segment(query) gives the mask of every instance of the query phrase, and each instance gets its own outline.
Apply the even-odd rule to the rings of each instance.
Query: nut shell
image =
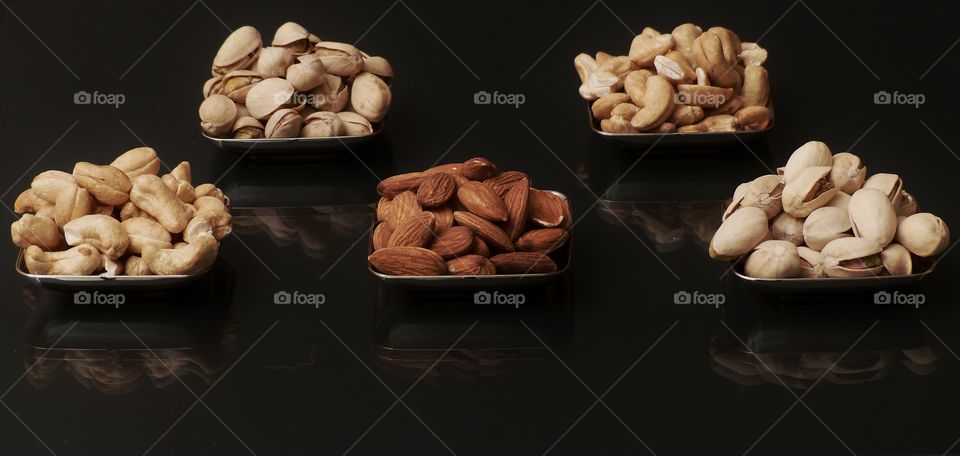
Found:
[[[865,188],[858,191],[851,196],[848,211],[854,234],[859,237],[871,239],[882,247],[890,243],[894,238],[897,232],[897,216],[887,196],[878,190]]]
[[[948,226],[938,217],[929,213],[917,213],[900,221],[896,235],[897,242],[919,257],[932,257],[942,252],[948,247],[950,240],[950,234]]]
[[[377,76],[371,73],[364,72],[357,75],[352,84],[350,102],[353,110],[371,122],[379,122],[389,110],[392,98],[391,90],[387,84]]]
[[[759,244],[747,258],[744,268],[745,273],[750,277],[774,279],[799,277],[802,273],[800,256],[796,245],[788,241],[768,240]]]

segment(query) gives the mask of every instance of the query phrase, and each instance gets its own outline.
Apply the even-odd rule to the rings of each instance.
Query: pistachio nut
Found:
[[[827,244],[821,252],[821,256],[824,272],[830,277],[844,278],[853,277],[867,277],[879,275],[884,270],[880,254],[882,247],[872,240],[858,237],[842,237],[834,240]]]
[[[224,95],[211,95],[202,102],[199,109],[199,115],[201,122],[201,127],[206,134],[213,137],[222,137],[229,132],[237,116],[237,106],[231,99]]]
[[[65,172],[54,170],[39,173],[31,182],[31,189],[34,196],[45,201],[51,205],[55,204],[60,193],[64,190],[76,186],[77,182],[71,174]]]
[[[788,241],[774,240],[768,240],[759,244],[747,258],[743,271],[750,277],[774,279],[799,277],[802,273],[800,256],[796,245]]]
[[[328,73],[325,78],[326,82],[313,90],[310,94],[311,106],[316,109],[322,111],[341,112],[350,100],[350,90],[341,77],[334,75]]]
[[[366,118],[356,113],[347,111],[337,112],[337,114],[343,124],[343,134],[347,136],[363,136],[372,134],[373,128],[370,122]]]
[[[637,68],[648,67],[652,66],[656,57],[665,54],[673,48],[674,44],[673,36],[669,34],[662,34],[654,36],[652,33],[644,34],[642,33],[634,38],[632,42],[628,53],[629,57]]]
[[[36,213],[44,207],[52,205],[50,203],[36,196],[31,188],[29,188],[20,193],[14,203],[14,212],[17,214],[32,213]]]
[[[797,249],[800,257],[801,277],[808,278],[820,278],[827,277],[823,267],[822,258],[820,252],[814,250],[804,246],[798,246]]]
[[[203,86],[202,93],[203,97],[206,98],[212,95],[221,93],[222,87],[221,81],[222,77],[218,76],[209,79],[205,82]]]
[[[253,70],[257,73],[264,79],[281,77],[285,76],[287,68],[294,63],[295,57],[289,49],[282,47],[267,47],[262,50]]]
[[[610,118],[613,110],[616,106],[622,103],[627,103],[631,101],[631,97],[627,93],[618,92],[616,93],[611,93],[599,98],[591,104],[591,109],[594,119],[601,120]],[[628,74],[626,81],[630,81],[630,77]]]
[[[220,80],[218,89],[214,92],[225,95],[236,103],[245,104],[246,95],[253,86],[263,80],[259,73],[249,70],[239,70],[228,73]]]
[[[763,210],[770,220],[782,212],[782,199],[783,184],[779,176],[775,175],[765,175],[757,178],[750,182],[746,187],[743,197],[738,204],[742,207],[757,207]]]
[[[628,97],[628,101],[632,101],[637,107],[642,107],[644,103],[643,99],[646,88],[646,82],[648,78],[654,75],[651,71],[644,69],[629,72],[624,78],[623,83],[624,92],[616,92],[602,96],[600,99],[608,98],[612,96],[619,96],[625,93]]]
[[[829,149],[825,143],[818,141],[809,141],[801,146],[792,153],[784,167],[778,169],[778,173],[784,177],[784,181],[788,184],[793,178],[806,168],[815,167],[831,167],[833,164],[833,157]]]
[[[271,78],[264,80],[253,87],[247,94],[246,105],[252,117],[259,120],[265,120],[276,111],[280,109],[293,107],[293,97],[295,90],[293,86],[286,80],[279,78]],[[233,119],[230,124],[232,127]]]
[[[772,220],[770,230],[773,239],[787,241],[799,246],[804,244],[804,220],[792,216],[786,212],[782,212]]]
[[[849,203],[851,196],[843,191],[838,191],[834,198],[830,200],[827,206],[832,207],[837,207],[846,210],[849,208]]]
[[[881,253],[881,259],[885,271],[892,276],[908,275],[912,274],[912,258],[908,249],[897,243],[890,243]]]
[[[899,207],[902,196],[903,186],[902,180],[897,174],[884,173],[878,173],[868,177],[861,188],[870,189],[875,189],[879,190],[885,194],[891,202],[894,207]]]
[[[767,59],[768,55],[767,50],[761,47],[757,43],[747,42],[743,42],[741,45],[741,51],[738,57],[744,66],[759,65],[763,65]]]
[[[363,61],[363,57],[359,49],[349,44],[337,42],[323,41],[315,45],[314,50],[315,54],[319,55],[328,73],[344,77],[351,77],[362,71]]]
[[[270,117],[264,130],[264,136],[267,138],[290,138],[297,137],[300,132],[303,120],[300,114],[296,110],[290,109],[282,109],[273,113]]]
[[[56,203],[54,211],[54,219],[58,227],[62,228],[65,224],[74,219],[93,213],[95,202],[87,190],[78,186],[73,186],[61,192]]]
[[[37,246],[29,246],[24,253],[25,263],[28,271],[33,274],[46,275],[68,275],[72,276],[85,275],[91,275],[100,268],[103,263],[100,253],[94,246],[87,244],[81,244],[65,251],[51,252],[45,252]]]
[[[825,245],[831,241],[838,238],[852,236],[852,228],[850,218],[847,211],[843,209],[835,207],[821,207],[810,213],[803,223],[803,238],[808,247],[818,251],[822,250]]]
[[[76,246],[83,244],[88,244],[93,246],[102,254],[112,259],[120,258],[126,251],[129,245],[129,239],[121,226],[121,222],[110,216],[97,214],[92,214],[72,220],[63,226],[64,235],[67,245]]]
[[[316,44],[321,42],[323,40],[318,36],[316,35],[311,33],[309,36],[309,41],[312,45],[316,45]]]
[[[294,54],[303,54],[309,52],[311,48],[310,37],[310,33],[302,26],[293,22],[286,22],[277,29],[272,40],[271,45],[277,47],[282,47],[287,49]]]
[[[734,212],[741,207],[741,202],[746,194],[747,189],[751,183],[749,182],[739,184],[736,188],[730,202],[727,206],[721,219],[723,222]]]
[[[235,104],[237,111],[237,113],[236,117],[238,118],[243,117],[250,117],[250,114],[248,109],[247,109],[245,104],[241,104],[237,103]]]
[[[394,72],[388,60],[379,56],[372,56],[363,58],[363,64],[361,70],[363,72],[368,72],[383,78],[391,78],[394,76]]]
[[[732,260],[749,252],[769,235],[767,215],[763,210],[753,207],[745,207],[734,212],[723,222],[714,235],[709,245],[709,253],[712,258],[720,260]]]
[[[50,251],[55,250],[62,246],[63,240],[58,227],[54,221],[47,217],[24,214],[21,218],[11,224],[11,236],[14,244],[21,248],[27,248],[32,245],[40,247],[43,251]]]
[[[249,116],[245,116],[237,119],[232,128],[233,139],[258,139],[264,137],[264,126],[260,121]]]
[[[193,209],[183,202],[179,198],[163,181],[160,177],[153,175],[141,175],[134,179],[132,189],[130,193],[130,200],[138,207],[153,217],[170,233],[180,233],[195,214]]]
[[[910,194],[903,190],[902,192],[899,205],[896,208],[897,217],[907,217],[917,213],[918,209],[918,204],[915,198]]]
[[[129,150],[117,157],[110,165],[126,173],[129,178],[132,179],[142,174],[157,174],[161,164],[156,152],[153,148],[147,147],[139,147]]]
[[[703,32],[700,27],[690,23],[686,23],[678,26],[671,32],[674,42],[674,48],[684,56],[688,62],[695,62],[693,46],[696,39]]]
[[[878,190],[865,188],[858,191],[851,196],[848,211],[853,231],[856,236],[869,239],[883,247],[890,243],[894,238],[897,232],[897,218],[893,207],[885,194]]]
[[[139,255],[143,250],[146,245],[153,245],[159,248],[172,248],[171,235],[157,221],[141,217],[134,217],[121,222],[121,227],[126,234],[129,240],[128,252]]]
[[[194,241],[181,248],[161,249],[151,245],[145,247],[142,258],[152,272],[159,275],[192,275],[201,273],[209,269],[217,259],[218,243],[212,235],[206,234],[197,237]]]
[[[303,120],[303,125],[300,134],[303,137],[327,137],[342,136],[344,128],[343,123],[337,113],[321,111],[310,115]]]
[[[253,26],[243,26],[231,33],[220,47],[212,63],[212,76],[222,76],[232,71],[250,68],[256,62],[261,50],[262,42],[259,33]]]
[[[949,244],[950,234],[948,226],[938,217],[929,213],[917,213],[901,220],[896,233],[896,241],[918,257],[931,257],[943,252]]]
[[[639,131],[646,131],[657,127],[668,119],[671,115],[675,106],[674,99],[675,91],[673,85],[665,78],[658,75],[654,75],[647,79],[643,99],[643,106],[631,120],[632,127]]]
[[[370,121],[373,122],[380,122],[389,109],[392,98],[391,91],[388,85],[381,79],[371,73],[360,73],[354,80],[352,85],[350,101],[353,110]]]
[[[793,216],[799,218],[804,218],[816,209],[826,205],[836,194],[838,190],[834,188],[828,177],[831,169],[829,166],[817,166],[801,170],[793,180],[786,180],[782,195],[783,210]]]
[[[852,194],[863,187],[866,178],[867,170],[858,156],[847,152],[842,152],[834,155],[832,165],[833,167],[830,178],[836,188],[845,193]]]
[[[744,70],[742,92],[746,106],[759,106],[766,107],[769,102],[769,94],[770,90],[767,70],[763,67],[758,65],[748,65]]]
[[[289,66],[286,71],[286,79],[298,92],[308,92],[326,82],[326,71],[322,62],[318,60],[311,61],[297,63]]]

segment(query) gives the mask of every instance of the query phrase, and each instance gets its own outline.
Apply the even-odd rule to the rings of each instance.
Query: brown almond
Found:
[[[435,215],[435,232],[440,233],[453,226],[454,222],[453,211],[449,206],[444,206],[427,210]]]
[[[460,170],[464,163],[449,163],[445,164],[434,166],[424,171],[427,174],[446,173],[454,175],[459,175]]]
[[[460,174],[469,180],[478,181],[482,181],[491,178],[498,174],[498,170],[496,166],[486,158],[481,157],[477,157],[466,161],[462,165],[460,169]]]
[[[491,256],[490,250],[486,243],[480,237],[476,236],[474,238],[474,243],[471,252],[473,254],[479,255],[488,258]]]
[[[511,186],[504,196],[504,201],[508,216],[504,229],[509,238],[513,241],[519,238],[527,224],[529,189],[528,182],[525,178],[520,181]]]
[[[515,246],[518,251],[537,252],[552,252],[561,246],[567,241],[569,234],[565,229],[559,228],[547,228],[531,230],[525,233],[516,241]]]
[[[430,245],[430,249],[440,254],[443,258],[448,260],[452,258],[467,254],[473,248],[474,242],[474,235],[470,228],[463,226],[454,226],[442,232],[435,237]]]
[[[377,221],[382,222],[386,220],[389,209],[392,202],[391,200],[385,197],[381,197],[377,205],[376,209],[376,213]]]
[[[502,251],[511,252],[515,250],[512,242],[503,230],[489,221],[471,212],[455,211],[454,218],[459,225],[468,227],[473,230],[475,235],[479,237],[491,246]]]
[[[453,197],[457,190],[457,184],[455,179],[448,173],[438,173],[430,175],[423,180],[417,191],[417,200],[423,208],[432,208],[442,206]]]
[[[416,195],[412,192],[408,191],[398,194],[392,201],[386,215],[386,221],[394,230],[407,219],[423,211],[417,201]]]
[[[389,238],[387,247],[399,247],[403,246],[420,247],[424,247],[430,244],[434,237],[433,231],[434,227],[434,215],[429,212],[421,212],[408,218],[397,226]]]
[[[374,250],[379,250],[387,247],[390,237],[394,230],[385,223],[379,223],[375,228],[372,237],[373,246]]]
[[[377,185],[377,193],[384,197],[392,198],[401,193],[408,191],[416,192],[422,181],[428,174],[421,172],[413,172],[392,176],[383,180]]]
[[[496,268],[492,262],[486,258],[478,255],[468,255],[447,261],[447,271],[453,275],[492,275],[497,273]]]
[[[503,202],[491,188],[481,182],[471,181],[461,186],[457,191],[457,195],[458,199],[466,209],[475,214],[491,221],[507,221],[507,212]]]
[[[528,217],[529,221],[538,225],[549,228],[556,227],[563,223],[564,219],[564,205],[567,203],[561,197],[552,192],[531,188],[529,192],[528,209]]]
[[[445,275],[447,271],[446,263],[440,255],[428,249],[417,247],[391,247],[378,250],[368,256],[368,261],[379,272],[389,275],[412,276],[424,276]]]
[[[484,183],[488,185],[502,198],[503,198],[507,191],[515,184],[526,179],[529,186],[529,178],[525,173],[517,171],[504,171],[497,175],[484,181]]]
[[[489,259],[496,267],[498,273],[505,274],[550,273],[556,272],[557,267],[553,260],[543,252],[512,252],[493,256]]]

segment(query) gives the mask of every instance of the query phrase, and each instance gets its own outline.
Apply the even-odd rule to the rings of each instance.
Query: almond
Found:
[[[401,193],[408,191],[416,191],[427,174],[422,172],[415,172],[396,175],[383,180],[377,185],[377,193],[384,197],[392,198]]]
[[[498,174],[498,170],[494,164],[485,158],[481,157],[477,157],[466,161],[462,165],[460,169],[460,174],[467,179],[475,181],[482,181],[491,178]]]
[[[468,253],[473,248],[474,242],[474,238],[473,233],[470,228],[463,226],[454,226],[440,233],[432,242],[429,248],[439,254],[446,260]]]
[[[514,251],[514,247],[512,242],[503,230],[489,221],[479,216],[469,212],[457,211],[454,214],[454,218],[459,225],[465,226],[473,230],[475,235],[479,237],[487,243],[497,249],[508,252]]]
[[[424,178],[417,191],[417,202],[424,208],[432,208],[442,206],[457,192],[457,182],[449,173],[436,173]]]
[[[459,200],[467,210],[477,215],[492,221],[507,221],[507,212],[503,202],[493,190],[488,186],[480,182],[471,181],[462,185],[457,191],[457,196]]]
[[[424,171],[427,174],[446,173],[454,175],[459,175],[461,169],[464,163],[449,163],[447,164],[434,166]]]
[[[497,271],[502,274],[517,274],[540,273],[547,273],[556,272],[557,267],[553,260],[543,252],[512,252],[493,256],[489,259],[496,267]]]
[[[519,238],[526,225],[527,219],[529,189],[528,182],[526,179],[522,179],[510,187],[504,197],[504,201],[508,216],[508,219],[504,228],[505,231],[512,241]]]
[[[379,250],[383,248],[386,248],[390,237],[394,230],[385,223],[379,223],[374,230],[372,239],[373,245],[374,250]]]
[[[488,246],[483,240],[476,236],[475,235],[473,246],[471,252],[473,254],[479,255],[489,259],[491,253]]]
[[[488,185],[502,198],[513,185],[523,180],[527,180],[529,186],[529,178],[525,173],[517,171],[506,171],[484,181],[484,183]]]
[[[429,212],[433,213],[435,217],[435,232],[441,233],[454,225],[453,210],[448,206],[444,206],[439,208],[429,209]]]
[[[449,273],[453,275],[492,275],[497,273],[496,268],[492,262],[486,258],[478,255],[469,255],[457,258],[448,261],[446,265]]]
[[[564,207],[567,202],[555,193],[531,188],[529,192],[528,211],[528,218],[531,222],[547,228],[558,227],[564,220]]]
[[[376,213],[377,221],[382,222],[386,220],[389,209],[392,202],[391,200],[385,197],[381,197],[377,205],[376,209]]]
[[[368,260],[374,268],[384,274],[391,275],[403,275],[423,276],[444,275],[447,271],[447,267],[442,257],[437,253],[427,249],[418,247],[392,247],[378,250],[368,256]]]
[[[417,201],[416,196],[413,192],[407,191],[399,194],[392,200],[386,215],[386,221],[394,230],[407,219],[423,211]]]
[[[547,228],[531,230],[523,234],[516,242],[515,246],[518,251],[537,252],[552,252],[564,244],[568,238],[568,233],[565,229],[559,228]]]
[[[434,236],[433,232],[434,226],[434,215],[429,212],[421,212],[408,218],[398,225],[389,238],[387,247],[399,247],[403,246],[420,247],[425,247],[430,243]]]

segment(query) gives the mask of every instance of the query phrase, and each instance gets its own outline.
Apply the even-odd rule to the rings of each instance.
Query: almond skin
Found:
[[[372,240],[373,238],[373,246],[374,250],[379,250],[387,247],[389,239],[394,230],[385,223],[379,223],[374,230]]]
[[[496,249],[507,252],[514,252],[514,245],[504,231],[489,221],[479,216],[469,212],[457,211],[454,214],[455,221],[461,226],[465,226],[473,230],[474,234]]]
[[[446,173],[454,175],[459,175],[460,170],[464,163],[449,163],[432,167],[423,172],[427,174]]]
[[[373,267],[383,274],[405,276],[426,276],[445,275],[447,271],[447,265],[439,254],[427,249],[418,247],[393,247],[378,250],[368,256],[368,260]]]
[[[518,251],[537,252],[552,252],[564,244],[568,238],[568,233],[565,229],[559,228],[547,228],[531,230],[523,234],[516,242],[515,246]]]
[[[408,191],[416,192],[421,183],[428,174],[421,172],[413,172],[392,176],[380,182],[377,187],[377,193],[384,197],[392,198],[401,193]]]
[[[417,191],[417,202],[424,208],[433,208],[442,206],[453,197],[457,190],[457,184],[455,179],[448,173],[437,173],[424,178]]]
[[[461,204],[469,211],[479,216],[492,221],[507,221],[507,211],[503,202],[495,192],[488,186],[480,182],[471,181],[462,185],[457,191],[457,197]]]
[[[475,235],[473,246],[471,252],[473,254],[479,255],[484,257],[489,258],[491,254],[490,250],[486,243],[481,239]]]
[[[453,259],[447,261],[447,271],[453,275],[492,275],[497,273],[495,265],[488,259],[478,255],[469,255]]]
[[[529,178],[525,173],[517,171],[504,171],[494,177],[485,180],[484,183],[488,185],[502,198],[513,185],[521,181],[526,180],[529,186]]]
[[[508,219],[504,227],[505,232],[510,238],[513,241],[519,238],[527,224],[528,212],[529,187],[527,179],[522,179],[510,187],[504,196],[504,201],[508,216]]]
[[[485,158],[481,157],[477,157],[466,161],[462,165],[460,169],[460,174],[464,177],[473,181],[482,181],[496,176],[499,172],[496,166],[491,162]]]
[[[496,255],[489,259],[495,265],[498,272],[504,274],[549,273],[556,272],[557,267],[553,260],[543,252],[513,252]]]
[[[388,248],[405,246],[416,247],[424,247],[428,245],[434,237],[433,233],[434,225],[434,215],[429,212],[420,212],[420,213],[408,218],[399,225],[393,232],[389,238],[387,245]]]
[[[435,217],[435,232],[440,233],[453,226],[454,222],[453,211],[449,206],[444,206],[439,208],[429,209],[429,212],[433,213]]]
[[[422,212],[422,210],[416,199],[416,195],[412,192],[408,191],[399,194],[392,200],[386,215],[386,222],[394,230],[407,219]]]
[[[376,213],[377,221],[382,222],[386,220],[388,216],[390,206],[392,202],[391,200],[385,197],[381,197],[377,205],[376,209]]]
[[[528,209],[528,221],[547,228],[558,227],[564,220],[564,207],[566,203],[563,199],[554,193],[531,188],[529,192]]]
[[[429,248],[441,255],[444,259],[448,260],[452,258],[467,254],[474,247],[474,235],[470,228],[463,226],[454,226],[440,233],[432,242]]]

